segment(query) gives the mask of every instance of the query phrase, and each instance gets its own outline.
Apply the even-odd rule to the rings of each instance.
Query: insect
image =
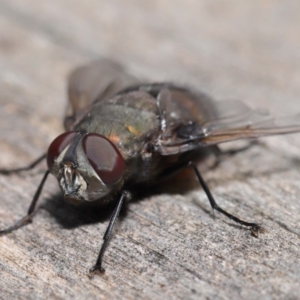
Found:
[[[102,266],[103,256],[114,225],[124,202],[130,197],[130,192],[138,185],[157,182],[185,168],[192,168],[207,196],[211,207],[239,224],[249,227],[255,236],[264,229],[258,224],[244,221],[222,209],[216,202],[195,163],[205,150],[215,150],[217,144],[238,139],[256,138],[260,136],[291,133],[300,131],[300,125],[291,117],[274,120],[268,115],[249,108],[241,102],[235,101],[216,102],[204,94],[170,83],[144,84],[129,75],[117,64],[111,61],[101,60],[76,69],[69,78],[69,102],[65,119],[66,132],[58,136],[50,145],[46,154],[27,167],[13,170],[0,170],[4,174],[30,169],[46,158],[48,169],[42,179],[32,200],[26,216],[11,226],[1,231],[0,234],[6,234],[28,223],[32,218],[45,181],[50,173],[56,177],[65,198],[71,201],[80,203],[95,202],[102,204],[115,203],[115,208],[110,219],[96,263],[90,270],[90,274],[105,272]]]

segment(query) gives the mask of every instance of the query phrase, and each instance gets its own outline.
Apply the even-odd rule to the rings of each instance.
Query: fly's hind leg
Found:
[[[216,161],[214,163],[210,168],[210,169],[214,169],[218,167],[223,160],[224,158],[233,156],[239,153],[246,151],[256,145],[260,144],[260,141],[256,140],[252,140],[245,146],[240,148],[228,150],[223,151],[217,146],[212,147],[212,150],[216,157]]]

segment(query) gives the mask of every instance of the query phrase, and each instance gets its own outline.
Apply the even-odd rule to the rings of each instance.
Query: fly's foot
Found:
[[[102,268],[100,264],[99,266],[97,265],[93,266],[89,271],[88,277],[90,278],[90,279],[94,277],[94,275],[100,275],[100,276],[104,274],[105,273],[105,269],[103,267]]]
[[[259,234],[265,233],[266,231],[263,227],[257,224],[256,224],[250,228],[251,233],[254,237],[258,238]]]

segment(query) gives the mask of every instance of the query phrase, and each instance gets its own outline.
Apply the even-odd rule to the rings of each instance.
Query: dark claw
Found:
[[[93,266],[89,271],[89,275],[88,273],[89,278],[93,278],[94,275],[100,275],[100,276],[104,274],[105,273],[105,269],[103,267],[95,265],[96,266]]]
[[[259,234],[263,233],[267,232],[266,231],[263,227],[259,225],[254,225],[256,226],[252,226],[250,229],[251,233],[254,237],[258,238]]]

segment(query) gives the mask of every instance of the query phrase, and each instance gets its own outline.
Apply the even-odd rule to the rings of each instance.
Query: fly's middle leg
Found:
[[[216,210],[235,222],[245,226],[250,227],[251,232],[253,236],[257,237],[259,233],[263,233],[265,231],[264,230],[260,225],[256,223],[248,222],[244,221],[237,217],[229,213],[223,209],[217,204],[215,199],[212,194],[207,184],[203,178],[195,163],[191,161],[187,162],[185,162],[179,165],[173,166],[166,170],[157,177],[157,182],[159,181],[167,178],[174,175],[184,169],[188,168],[192,168],[194,171],[196,175],[199,182],[207,196],[211,206],[213,210]]]
[[[207,196],[211,206],[214,210],[216,210],[224,215],[230,219],[242,225],[249,227],[253,236],[258,237],[258,234],[264,232],[264,230],[260,225],[256,223],[248,222],[244,221],[237,217],[229,213],[220,207],[216,202],[213,196],[210,191],[209,187],[208,186],[204,180],[200,172],[197,167],[193,162],[189,162],[187,166],[192,167],[203,189]]]

